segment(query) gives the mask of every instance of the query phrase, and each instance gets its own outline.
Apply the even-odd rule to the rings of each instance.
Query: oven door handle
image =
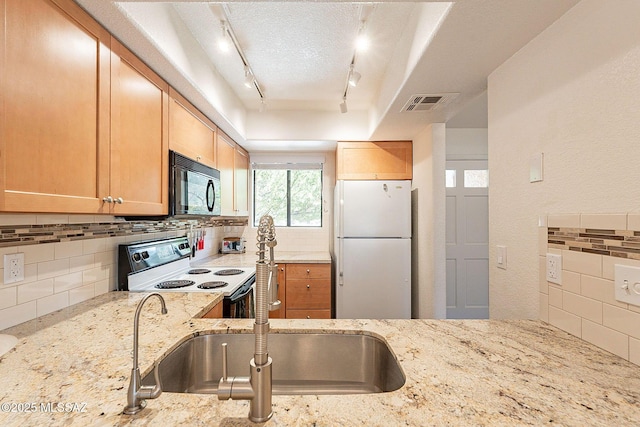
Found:
[[[252,285],[248,287],[248,289],[240,294],[238,295],[231,295],[229,298],[230,303],[234,304],[240,300],[241,300],[247,296],[247,295],[253,291],[252,282]]]

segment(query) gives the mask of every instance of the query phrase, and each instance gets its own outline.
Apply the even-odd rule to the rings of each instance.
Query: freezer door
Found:
[[[338,239],[336,290],[336,317],[340,319],[409,319],[411,315],[411,239]]]
[[[411,237],[411,181],[338,181],[340,197],[338,203],[340,222],[338,232],[341,237],[394,237],[407,238]]]

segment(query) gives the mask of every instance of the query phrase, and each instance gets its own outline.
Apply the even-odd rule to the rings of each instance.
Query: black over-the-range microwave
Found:
[[[184,156],[170,149],[169,154],[169,216],[184,215],[202,215],[219,216],[221,213],[220,172],[215,169]]]

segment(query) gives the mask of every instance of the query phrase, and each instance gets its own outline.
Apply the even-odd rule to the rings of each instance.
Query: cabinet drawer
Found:
[[[324,264],[287,264],[287,278],[296,279],[331,279],[331,264],[326,263]]]
[[[321,279],[289,279],[288,277],[287,282],[286,293],[287,309],[331,309],[331,286],[329,280]],[[289,267],[287,267],[287,274],[289,274]]]
[[[306,310],[294,309],[290,309],[286,311],[286,317],[289,319],[331,319],[331,309],[315,310]]]

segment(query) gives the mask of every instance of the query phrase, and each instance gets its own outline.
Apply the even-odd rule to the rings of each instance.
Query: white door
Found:
[[[447,161],[446,172],[446,280],[447,318],[489,318],[489,286],[488,233],[488,173],[486,160],[466,160],[464,161]]]

